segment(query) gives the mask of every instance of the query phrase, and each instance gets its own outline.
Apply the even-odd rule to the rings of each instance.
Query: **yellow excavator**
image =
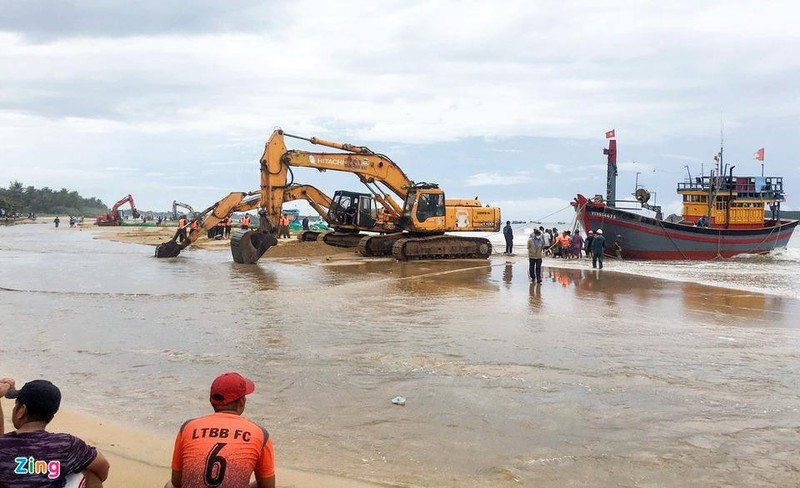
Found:
[[[278,128],[270,136],[260,161],[261,184],[256,204],[255,193],[232,193],[212,206],[200,230],[213,225],[220,219],[241,208],[242,203],[259,210],[260,222],[257,230],[237,230],[231,236],[231,252],[236,263],[254,264],[276,242],[277,223],[287,196],[285,191],[293,186],[292,167],[308,167],[323,171],[341,171],[355,174],[368,189],[372,198],[359,198],[357,205],[346,208],[332,202],[326,215],[342,215],[343,225],[368,229],[381,234],[360,238],[359,249],[363,255],[391,255],[398,259],[487,258],[493,252],[489,239],[444,234],[448,232],[483,231],[500,231],[500,209],[481,205],[479,200],[447,200],[442,189],[435,184],[414,182],[387,156],[373,152],[367,147],[291,135]],[[287,150],[284,137],[304,140],[313,144],[338,149],[345,152],[329,153]],[[156,257],[173,257],[188,245],[173,239],[156,247]],[[375,217],[367,226],[361,224],[366,216]]]
[[[280,191],[280,197],[283,202],[306,200],[335,231],[324,233],[323,239],[327,244],[342,247],[355,247],[364,236],[360,231],[381,231],[373,224],[379,216],[376,208],[374,212],[375,218],[370,222],[363,216],[348,222],[337,201],[345,205],[367,195],[348,191],[337,191],[333,200],[320,190],[310,185],[301,185],[293,184]],[[171,239],[157,246],[155,253],[156,257],[173,257],[189,246],[210,229],[216,226],[218,222],[236,212],[247,212],[258,208],[260,203],[259,190],[249,192],[233,192],[203,211],[194,213],[188,225],[197,221],[197,227],[193,229],[184,237],[178,230]],[[306,241],[317,240],[319,232],[311,231],[304,231],[298,234],[298,239]]]

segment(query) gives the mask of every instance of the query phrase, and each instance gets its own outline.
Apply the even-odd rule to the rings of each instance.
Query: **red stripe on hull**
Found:
[[[630,228],[640,232],[687,241],[692,241],[716,244],[720,239],[719,235],[709,236],[700,236],[689,234],[692,230],[687,229],[676,230],[657,227],[651,225],[632,222],[628,222],[618,219],[613,219],[613,225]],[[762,232],[752,237],[742,237],[738,238],[725,236],[722,236],[722,240],[727,244],[756,244],[778,240],[780,232],[776,227],[772,233],[766,233]],[[589,216],[589,221],[597,224],[601,224],[605,221],[612,221],[599,216]],[[728,229],[732,231],[740,231],[737,229]],[[742,230],[740,232],[744,233],[746,231]]]
[[[717,251],[644,251],[629,250],[625,252],[623,257],[629,259],[656,260],[704,260],[708,261],[720,258],[731,258],[737,255],[744,254],[740,252],[727,252],[723,250]],[[767,254],[772,249],[746,253],[747,254]]]
[[[617,240],[613,233],[620,233],[623,258],[651,260],[711,260],[719,258],[729,258],[741,254],[765,254],[777,248],[785,248],[798,222],[784,219],[778,226],[753,229],[726,229],[702,228],[656,220],[652,218],[610,207],[594,207],[588,204],[579,216],[586,230],[606,229],[606,254],[612,255],[616,252],[614,247]],[[581,202],[582,195],[576,201]]]

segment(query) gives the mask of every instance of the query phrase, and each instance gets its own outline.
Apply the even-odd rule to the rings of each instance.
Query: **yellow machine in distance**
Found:
[[[260,221],[258,230],[244,230],[234,232],[231,239],[231,251],[236,262],[254,264],[266,250],[277,242],[275,238],[283,204],[287,201],[285,190],[293,185],[292,168],[301,167],[352,173],[365,185],[378,205],[371,204],[369,199],[361,198],[362,205],[356,212],[369,212],[368,208],[379,208],[378,218],[372,218],[370,230],[379,234],[365,237],[358,243],[362,255],[371,256],[390,254],[399,259],[466,258],[486,258],[493,252],[489,239],[445,234],[452,232],[484,231],[493,232],[500,231],[500,209],[482,205],[478,200],[446,199],[444,190],[435,184],[413,181],[387,156],[373,152],[366,147],[290,135],[279,129],[273,132],[266,144],[260,162],[261,183],[257,203],[253,202],[248,205],[259,209]],[[284,137],[294,138],[345,151],[329,153],[287,150]],[[156,251],[157,257],[170,257],[178,254],[181,248],[164,242]],[[245,197],[233,198],[239,202],[230,205],[232,194],[217,203],[221,212],[231,212]]]

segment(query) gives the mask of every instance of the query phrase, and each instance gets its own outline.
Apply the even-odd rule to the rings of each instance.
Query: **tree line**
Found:
[[[24,216],[29,213],[46,214],[63,214],[81,216],[90,216],[105,212],[107,208],[103,202],[95,197],[87,198],[81,197],[77,191],[70,191],[65,188],[56,191],[46,187],[39,189],[32,186],[25,187],[20,181],[12,181],[7,188],[0,188],[0,207],[9,213],[16,213]]]

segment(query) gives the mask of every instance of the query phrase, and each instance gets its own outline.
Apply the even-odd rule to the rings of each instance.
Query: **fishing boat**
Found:
[[[650,193],[644,187],[636,188],[634,195],[636,200],[627,202],[616,199],[617,153],[616,140],[612,138],[604,152],[608,158],[606,199],[599,195],[589,199],[579,193],[572,203],[585,230],[602,229],[606,242],[605,254],[624,258],[654,260],[710,260],[731,257],[742,254],[764,254],[777,249],[785,248],[799,221],[781,218],[780,204],[785,201],[782,177],[749,176],[733,176],[734,165],[729,168],[723,163],[722,148],[716,158],[716,167],[707,176],[691,177],[677,185],[677,193],[682,196],[682,216],[672,215],[664,220],[660,206],[649,204]],[[639,208],[619,208],[618,203],[637,203]],[[653,211],[653,216],[639,214],[635,210]]]

